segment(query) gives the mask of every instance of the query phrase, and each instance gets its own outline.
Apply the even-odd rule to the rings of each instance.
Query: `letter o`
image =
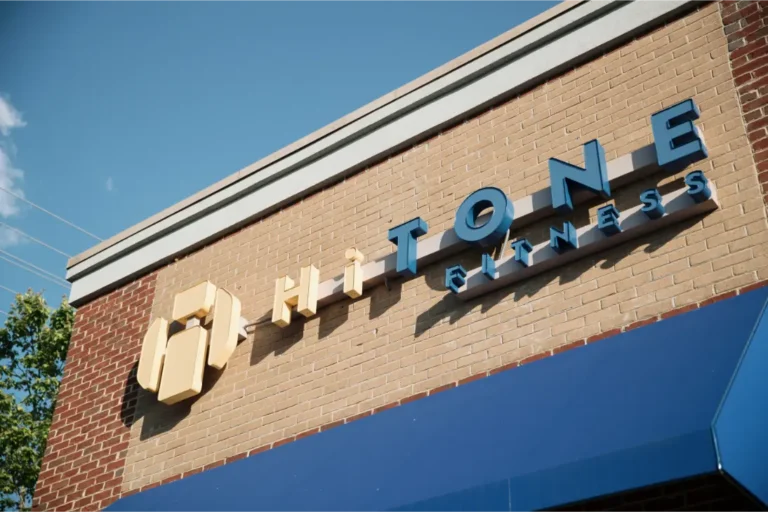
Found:
[[[511,226],[514,218],[514,211],[512,203],[503,191],[494,187],[487,187],[478,190],[469,195],[463,202],[457,211],[454,225],[454,229],[458,237],[466,242],[482,246],[489,246],[493,245],[503,238]],[[479,215],[485,208],[493,207],[493,212],[488,220],[479,227],[476,223]]]

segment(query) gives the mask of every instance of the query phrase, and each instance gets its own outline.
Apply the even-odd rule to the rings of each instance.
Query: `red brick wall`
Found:
[[[732,70],[740,101],[749,139],[752,147],[765,201],[768,205],[768,26],[765,21],[768,16],[768,3],[741,1],[737,2],[724,2],[719,5],[728,44]]]
[[[140,352],[143,333],[149,323],[155,288],[156,272],[83,306],[78,310],[63,378],[41,471],[34,498],[34,505],[36,509],[99,510],[119,498],[125,456],[129,441],[130,423],[138,391],[132,371]]]

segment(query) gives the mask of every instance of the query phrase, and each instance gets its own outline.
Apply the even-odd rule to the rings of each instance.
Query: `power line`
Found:
[[[4,260],[20,268],[36,275],[53,283],[66,289],[70,289],[68,287],[52,279],[29,268],[27,268],[18,263],[15,262],[0,255],[0,259]]]
[[[0,289],[2,289],[11,293],[15,295],[20,295],[20,292],[18,292],[2,285],[0,285]]]
[[[67,289],[69,289],[69,283],[49,272],[33,265],[20,258],[19,258],[8,253],[0,249],[0,253],[2,253],[15,259],[32,268],[27,268],[20,264],[1,255],[0,254],[0,259],[7,261],[21,268],[37,275],[43,278]]]
[[[25,260],[7,252],[7,251],[0,249],[0,253],[12,258],[32,268],[49,276],[50,277],[68,285],[66,280],[42,268],[38,267],[31,263]]]
[[[10,315],[6,312],[2,310],[0,310],[0,314],[2,314],[8,316]]]
[[[72,223],[36,204],[0,186],[0,190],[1,190],[22,201],[23,201],[32,206],[76,229],[97,240],[101,242],[103,240],[95,235]]]
[[[66,257],[71,258],[71,255],[68,254],[47,244],[28,234],[19,229],[15,228],[4,223],[0,221],[0,226],[4,226],[6,228],[16,232],[37,243]]]

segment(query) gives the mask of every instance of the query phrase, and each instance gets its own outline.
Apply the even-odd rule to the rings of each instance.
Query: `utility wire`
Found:
[[[1,190],[22,201],[23,201],[32,206],[76,229],[93,238],[100,242],[104,240],[78,226],[34,203],[0,186],[0,190]]]
[[[37,271],[36,274],[58,284],[68,288],[69,284],[63,279],[47,271],[9,253],[1,249],[0,248],[0,253],[10,257]],[[26,270],[30,270],[15,262],[1,255],[0,254],[0,259],[2,259],[12,263]]]
[[[19,262],[47,275],[52,278],[59,281],[64,284],[68,285],[66,280],[42,268],[38,267],[33,264],[6,251],[0,249],[0,254],[4,254],[5,256],[10,257]]]
[[[10,315],[6,312],[2,310],[0,310],[0,314],[2,314],[8,316]]]
[[[66,289],[70,289],[69,288],[54,280],[29,268],[25,267],[20,264],[15,262],[0,255],[0,259],[4,260],[20,268],[36,275],[53,283]]]
[[[15,295],[20,295],[20,292],[18,292],[2,285],[0,285],[0,289],[2,289],[11,293]]]
[[[66,257],[71,258],[72,256],[43,242],[19,229],[15,228],[4,223],[0,221],[0,225],[6,228],[16,232],[29,239],[45,247],[62,255]]]

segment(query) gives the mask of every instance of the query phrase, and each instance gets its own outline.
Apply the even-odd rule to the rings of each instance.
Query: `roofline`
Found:
[[[66,278],[71,283],[70,302],[76,307],[145,273],[154,270],[249,224],[441,132],[445,129],[518,95],[625,43],[638,35],[678,17],[698,4],[690,0],[677,0],[662,2],[630,2],[613,0],[606,2],[575,1],[561,4],[513,31],[507,33],[407,86],[392,93],[314,134],[243,170],[97,247],[69,265]]]
[[[70,258],[67,263],[67,269],[97,254],[136,233],[153,225],[250,175],[258,172],[268,166],[314,143],[348,125],[370,114],[403,96],[417,90],[535,28],[588,0],[566,0],[557,5],[439,67],[395,90],[382,96],[335,121],[296,141],[215,183],[179,202]]]

